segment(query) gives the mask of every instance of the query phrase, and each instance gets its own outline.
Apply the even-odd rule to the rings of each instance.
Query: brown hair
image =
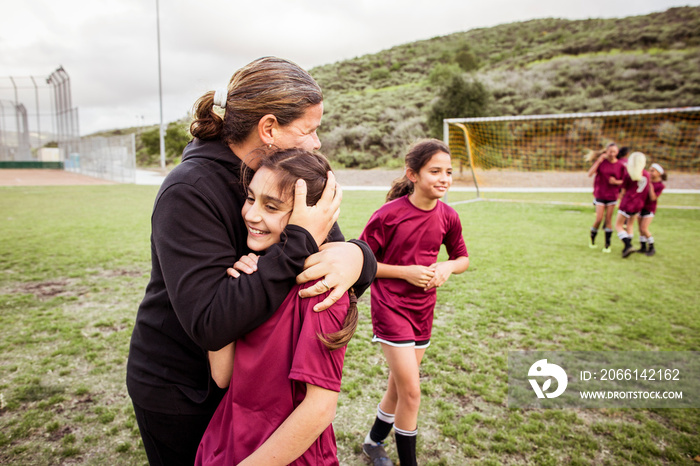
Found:
[[[634,181],[638,181],[642,178],[644,169],[646,165],[646,158],[645,154],[637,151],[632,153],[629,157],[626,166],[625,166],[630,177]]]
[[[278,151],[263,159],[258,169],[267,168],[276,174],[276,179],[279,194],[283,196],[288,193],[293,196],[297,179],[302,179],[306,182],[307,190],[306,204],[310,206],[314,205],[319,201],[327,182],[327,173],[331,170],[329,162],[323,155],[295,148]],[[345,346],[353,336],[358,324],[357,299],[353,289],[349,290],[350,303],[342,330],[333,333],[324,335],[318,334],[319,338],[330,351],[334,350]],[[243,178],[247,187],[253,175],[252,170],[248,169]]]
[[[427,164],[434,155],[439,152],[443,152],[451,156],[450,148],[442,141],[435,139],[425,139],[417,142],[412,145],[405,157],[405,165],[407,170],[410,170],[417,174],[424,165]],[[386,197],[386,202],[393,200],[413,192],[414,187],[410,179],[404,174],[402,177],[394,181]]]
[[[194,137],[205,140],[220,139],[226,144],[242,142],[248,137],[263,116],[270,114],[275,116],[280,125],[284,126],[301,117],[308,107],[321,103],[323,99],[323,94],[318,84],[307,72],[291,61],[274,57],[263,57],[252,62],[234,73],[227,87],[228,92],[223,119],[213,108],[215,91],[209,91],[197,100],[193,108],[194,120],[189,129]]]

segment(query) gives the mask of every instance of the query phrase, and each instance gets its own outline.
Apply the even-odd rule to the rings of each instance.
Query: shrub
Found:
[[[471,71],[476,69],[480,66],[477,57],[469,50],[460,50],[455,56],[455,63],[457,63],[462,70],[467,71]]]
[[[430,84],[439,87],[448,85],[454,76],[461,76],[462,71],[459,65],[455,63],[444,64],[442,63],[437,63],[431,70],[428,76],[428,80]]]
[[[379,67],[381,68],[376,68],[371,71],[369,77],[371,81],[376,81],[389,78],[390,74],[390,71],[385,67]]]

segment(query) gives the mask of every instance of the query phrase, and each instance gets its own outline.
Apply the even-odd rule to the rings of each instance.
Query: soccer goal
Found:
[[[646,154],[649,163],[657,162],[672,172],[700,174],[700,107],[686,107],[646,110],[521,116],[444,119],[444,140],[450,147],[454,158],[459,160],[462,177],[472,178],[479,198],[479,188],[518,187],[584,188],[592,185],[585,173],[592,163],[591,154],[603,149],[610,142],[614,142],[620,147],[628,147],[630,152],[640,151]]]

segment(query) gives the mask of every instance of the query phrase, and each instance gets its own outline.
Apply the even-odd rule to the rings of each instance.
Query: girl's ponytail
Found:
[[[348,290],[349,300],[350,301],[348,311],[342,329],[331,334],[324,335],[318,334],[318,338],[322,341],[329,351],[341,348],[347,344],[355,333],[358,323],[359,318],[357,306],[357,298],[353,289],[352,288]]]
[[[413,192],[413,183],[408,178],[405,174],[402,177],[395,180],[394,181],[386,197],[386,202],[393,201],[391,200],[397,199]]]

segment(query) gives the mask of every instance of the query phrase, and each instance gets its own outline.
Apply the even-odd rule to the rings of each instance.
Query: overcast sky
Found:
[[[206,91],[225,86],[234,71],[254,59],[268,54],[290,59],[307,69],[320,65],[377,52],[400,44],[447,34],[506,23],[548,17],[575,19],[623,17],[662,11],[674,6],[700,5],[700,0],[492,0],[479,2],[462,0],[277,0],[237,2],[232,0],[160,0],[160,33],[164,121],[168,122],[185,116],[196,99]],[[16,0],[5,2],[0,20],[0,77],[47,76],[61,64],[71,77],[73,107],[79,107],[81,135],[101,130],[151,124],[159,122],[157,25],[156,0]]]

